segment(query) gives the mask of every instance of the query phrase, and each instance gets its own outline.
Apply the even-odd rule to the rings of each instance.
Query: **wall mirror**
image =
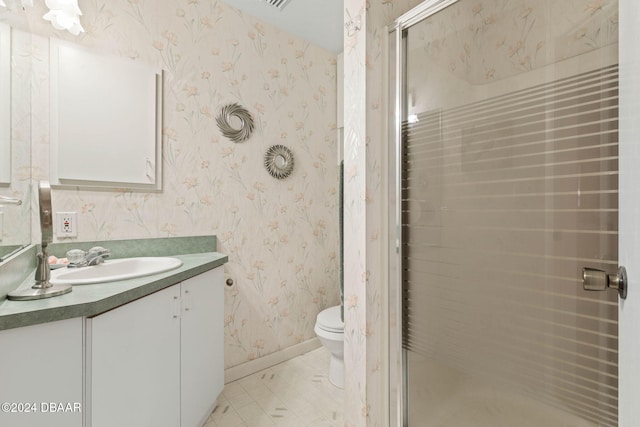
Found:
[[[287,177],[292,173],[294,166],[294,159],[292,151],[284,145],[274,145],[269,148],[265,154],[264,161],[265,168],[266,168],[270,175],[277,179],[283,179]]]
[[[31,112],[31,81],[32,75],[30,54],[31,39],[26,16],[16,8],[0,8],[0,197],[22,200],[20,205],[0,201],[0,262],[21,248],[31,243]]]
[[[248,110],[236,103],[232,103],[224,106],[216,117],[216,122],[220,130],[224,136],[233,142],[239,143],[249,139],[254,129],[254,124],[253,119]]]
[[[0,19],[2,55],[0,74],[0,160],[0,167],[4,172],[4,176],[0,176],[0,196],[20,199],[23,203],[19,206],[0,203],[0,263],[10,253],[32,242],[32,183],[42,179],[49,179],[49,171],[45,164],[49,162],[48,144],[44,146],[43,141],[49,142],[49,120],[32,120],[32,117],[48,117],[49,106],[41,102],[49,97],[35,92],[34,83],[40,84],[39,88],[48,87],[49,73],[48,60],[49,52],[45,50],[50,38],[57,39],[61,37],[73,41],[75,37],[65,34],[61,34],[52,28],[49,22],[43,21],[37,7],[23,9],[19,1],[5,1],[7,7],[0,7]],[[146,191],[155,190],[160,183],[161,171],[158,159],[160,154],[156,152],[155,157],[145,157],[143,167]],[[33,242],[39,238],[37,227],[33,227]],[[113,188],[128,187],[120,183],[107,183]]]

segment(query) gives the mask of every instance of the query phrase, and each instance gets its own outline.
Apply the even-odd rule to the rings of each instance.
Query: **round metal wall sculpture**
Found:
[[[217,124],[223,135],[228,138],[233,142],[238,143],[247,140],[251,135],[254,129],[254,124],[253,119],[248,111],[240,105],[236,103],[232,103],[224,106],[216,118]],[[240,128],[235,128],[231,123],[235,117],[240,123]]]
[[[267,170],[274,178],[283,179],[287,177],[292,173],[294,166],[294,160],[292,151],[288,148],[282,145],[273,145],[266,151],[264,159],[264,164]]]

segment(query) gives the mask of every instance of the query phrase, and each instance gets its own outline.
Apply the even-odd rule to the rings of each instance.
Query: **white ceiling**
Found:
[[[299,36],[336,54],[343,51],[343,0],[290,0],[282,10],[270,5],[265,0],[223,0],[228,4],[248,14],[267,22],[286,31]]]

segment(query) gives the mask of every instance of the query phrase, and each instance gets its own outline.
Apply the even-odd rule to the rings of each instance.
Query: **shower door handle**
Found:
[[[604,271],[590,268],[583,268],[583,289],[589,291],[603,291],[609,289],[607,288],[617,289],[620,298],[625,300],[627,295],[628,281],[625,267],[621,266],[618,269],[617,274],[608,274]]]

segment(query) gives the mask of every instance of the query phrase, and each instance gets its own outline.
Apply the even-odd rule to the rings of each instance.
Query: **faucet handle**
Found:
[[[97,265],[103,263],[104,259],[110,256],[110,250],[99,246],[91,248],[88,252],[87,257],[88,265]]]
[[[67,257],[69,261],[68,267],[75,267],[94,266],[102,263],[104,259],[110,256],[110,250],[99,246],[97,246],[85,251],[79,249],[75,249],[67,252]]]
[[[105,258],[109,256],[110,254],[110,250],[100,246],[96,246],[89,249],[88,254],[94,256],[99,256]]]
[[[77,264],[83,261],[85,257],[86,253],[84,250],[78,249],[71,249],[73,250],[69,250],[66,254],[69,264]]]

